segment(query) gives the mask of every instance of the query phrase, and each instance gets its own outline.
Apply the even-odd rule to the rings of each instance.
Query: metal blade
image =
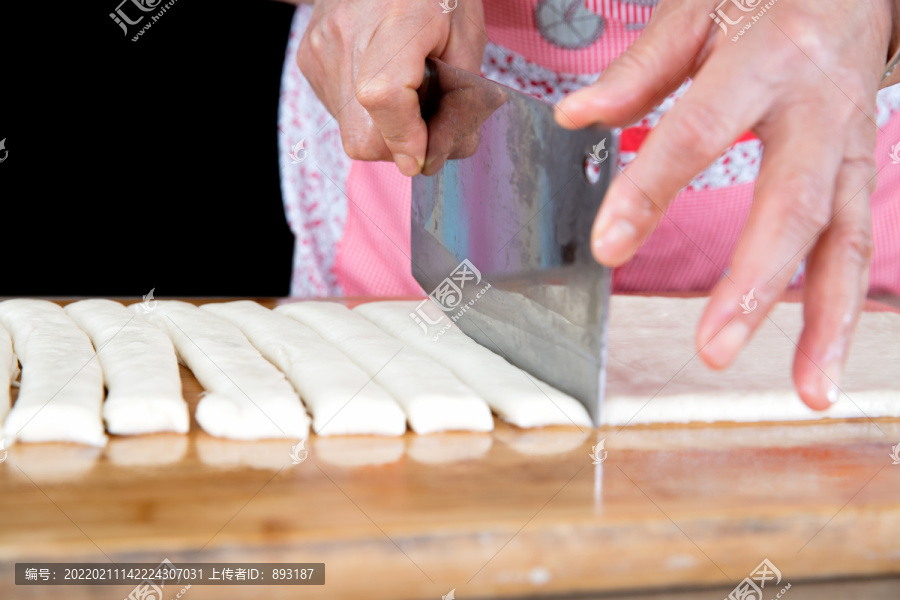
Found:
[[[552,105],[435,60],[430,62],[419,96],[429,131],[428,159],[437,159],[425,171],[437,174],[413,178],[411,232],[413,275],[443,312],[474,339],[530,373],[582,401],[597,425],[604,388],[607,314],[612,271],[594,262],[590,249],[590,228],[612,176],[618,144],[617,134],[604,128],[568,131],[555,124]],[[595,177],[586,176],[586,163]]]

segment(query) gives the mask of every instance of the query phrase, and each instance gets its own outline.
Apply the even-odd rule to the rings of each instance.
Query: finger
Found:
[[[488,41],[487,33],[484,23],[482,2],[467,2],[461,10],[457,9],[452,14],[453,25],[445,47],[439,55],[441,60],[471,73],[480,73],[485,48]]]
[[[446,160],[466,158],[474,154],[478,149],[480,127],[494,112],[508,100],[508,93],[498,86],[488,87],[481,86],[480,77],[466,73],[457,77],[451,74],[447,77],[442,77],[439,83],[442,91],[440,101],[436,111],[428,120],[428,144],[425,165],[422,172],[427,175],[437,172]]]
[[[467,142],[474,134],[477,144],[477,131],[482,121],[476,118],[479,88],[472,85],[472,80],[468,77],[461,77],[447,81],[441,79],[439,83],[440,91],[434,94],[441,96],[434,113],[428,120],[428,143],[423,174],[428,175],[436,173],[450,157],[459,158],[457,148],[462,143]]]
[[[356,81],[356,96],[360,104],[370,115],[375,126],[379,130],[401,173],[410,176],[418,174],[424,165],[427,142],[427,128],[421,116],[417,90],[423,81],[426,57],[434,50],[434,42],[426,29],[434,23],[423,24],[415,20],[407,25],[387,18],[376,30],[360,60]]]
[[[788,285],[798,265],[823,230],[829,219],[837,174],[842,160],[843,146],[832,139],[834,128],[833,112],[827,107],[806,106],[795,102],[793,107],[766,125],[765,152],[756,186],[754,202],[742,235],[733,256],[729,275],[717,284],[698,328],[697,343],[703,361],[715,368],[723,368],[729,365],[777,301],[782,292]],[[755,300],[742,300],[751,290]]]
[[[428,141],[423,174],[431,175],[439,171],[448,159],[463,158],[470,156],[477,150],[478,140],[477,128],[470,132],[459,124],[459,108],[470,115],[477,113],[485,99],[483,91],[475,94],[469,78],[461,77],[454,81],[440,83],[443,93],[437,112],[428,122]],[[454,11],[451,16],[455,26],[451,28],[449,39],[439,58],[445,62],[470,73],[480,73],[481,64],[488,38],[484,24],[483,10],[480,2],[467,2],[462,8]]]
[[[335,115],[339,128],[343,147],[348,156],[354,160],[373,161],[393,161],[393,155],[385,141],[381,132],[376,126],[371,116],[352,95],[344,105]]]
[[[872,255],[870,197],[874,189],[876,168],[870,155],[865,159],[844,162],[838,178],[834,216],[807,260],[804,287],[804,329],[799,341],[793,367],[795,385],[802,400],[813,409],[826,409],[837,400],[840,392],[841,374],[849,353],[853,332],[864,303],[868,286],[869,263]]]
[[[766,84],[752,72],[759,67],[748,60],[734,60],[734,56],[727,53],[716,53],[699,72],[691,88],[662,119],[646,139],[637,156],[623,173],[614,180],[604,200],[592,231],[593,253],[598,261],[609,266],[617,266],[627,261],[651,232],[676,194],[711,163],[738,137],[760,119],[768,104],[757,99],[770,97]],[[747,82],[743,84],[722,85],[722,81]]]
[[[425,165],[422,171],[423,174],[429,176],[438,172],[448,160],[453,160],[467,158],[471,157],[477,151],[480,139],[478,131],[476,131],[457,139],[452,139],[452,148],[445,150],[436,149],[435,155],[432,155],[431,147],[429,147]],[[431,134],[430,140],[438,137]]]
[[[352,61],[337,59],[341,55],[333,48],[325,27],[310,24],[297,52],[297,64],[316,95],[338,123],[343,147],[348,156],[356,160],[391,160],[392,156],[370,116],[355,99],[354,69]]]
[[[597,82],[574,93],[559,102],[555,115],[558,125],[573,129],[582,128],[594,123],[623,127],[641,118],[669,94],[679,87],[683,82],[703,61],[714,38],[711,34],[712,24],[707,11],[695,2],[670,2],[659,4],[647,27],[634,44],[611,63]]]

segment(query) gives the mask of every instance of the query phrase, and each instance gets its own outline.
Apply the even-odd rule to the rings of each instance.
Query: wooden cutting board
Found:
[[[186,598],[440,598],[454,588],[459,599],[678,588],[710,588],[689,593],[690,598],[722,598],[767,557],[791,586],[787,598],[826,597],[830,587],[812,580],[883,577],[857,581],[840,593],[869,598],[897,598],[900,587],[900,470],[888,455],[900,439],[899,419],[863,419],[805,423],[731,424],[585,429],[566,427],[524,431],[498,421],[495,432],[483,434],[454,433],[396,438],[311,436],[307,460],[294,465],[289,454],[296,440],[241,442],[211,438],[193,423],[190,435],[113,436],[104,450],[66,444],[18,444],[0,466],[0,598],[124,598],[132,587],[15,587],[13,563],[28,561],[136,562],[187,561],[325,562],[327,585],[314,588],[192,586]],[[201,389],[188,370],[183,370],[185,395],[194,410]],[[607,458],[595,466],[588,454],[603,439]]]

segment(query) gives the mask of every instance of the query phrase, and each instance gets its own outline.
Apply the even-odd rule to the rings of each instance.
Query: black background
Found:
[[[0,139],[6,138],[7,159],[0,166],[0,296],[39,295],[86,295],[138,297],[156,287],[155,296],[277,296],[289,293],[293,239],[285,221],[280,192],[277,149],[277,112],[280,81],[293,6],[266,0],[225,1],[179,0],[135,43],[130,39],[146,21],[130,27],[128,38],[109,16],[120,0],[93,0],[89,3],[32,4],[6,3],[0,21]]]

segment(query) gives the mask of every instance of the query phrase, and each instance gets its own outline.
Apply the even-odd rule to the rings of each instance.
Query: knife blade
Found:
[[[412,180],[411,243],[412,274],[430,296],[412,316],[431,332],[439,327],[438,315],[446,315],[472,338],[538,378],[577,398],[598,425],[603,397],[611,270],[594,262],[590,249],[590,228],[612,176],[618,148],[617,132],[601,127],[569,131],[555,124],[552,105],[434,59],[428,59],[425,77],[419,91],[421,114],[429,129],[425,170]]]

